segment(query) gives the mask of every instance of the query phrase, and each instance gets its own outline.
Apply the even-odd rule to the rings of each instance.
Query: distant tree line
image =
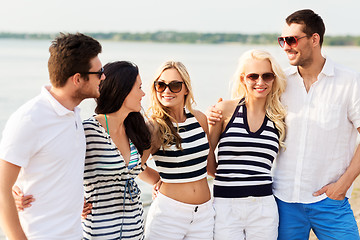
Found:
[[[272,44],[277,44],[277,38],[280,34],[267,34],[269,33],[258,34],[222,33],[210,33],[188,32],[162,31],[157,32],[137,33],[122,32],[98,33],[85,33],[99,40],[125,41],[140,42],[178,43],[190,43],[194,44],[199,43],[216,44],[229,43],[252,44],[261,44],[265,45]],[[351,36],[325,36],[324,45],[353,46],[360,46],[360,36]],[[32,39],[53,39],[57,34],[19,33],[8,33],[4,32],[0,34],[0,38]]]

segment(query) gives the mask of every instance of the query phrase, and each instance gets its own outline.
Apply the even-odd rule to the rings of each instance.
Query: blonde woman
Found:
[[[211,196],[207,181],[207,159],[209,151],[209,145],[207,136],[208,128],[206,116],[202,113],[192,108],[194,99],[189,75],[184,65],[180,62],[168,61],[161,66],[155,78],[151,91],[151,105],[150,109],[153,141],[151,151],[153,157],[162,181],[158,194],[151,206],[148,215],[145,228],[145,239],[158,240],[203,239],[213,239],[214,211],[211,200]]]
[[[221,240],[232,239],[265,240],[277,239],[278,217],[277,205],[272,193],[272,185],[271,168],[280,148],[284,147],[285,127],[285,110],[280,101],[280,96],[284,92],[286,84],[284,74],[280,67],[269,53],[259,50],[251,50],[244,53],[240,59],[237,70],[234,76],[232,91],[232,100],[223,101],[218,103],[215,108],[221,111],[222,115],[220,122],[209,126],[211,150],[209,157],[209,166],[208,171],[210,175],[215,176],[214,185],[214,206],[216,213],[214,233],[214,239]],[[217,163],[213,150],[218,146]]]

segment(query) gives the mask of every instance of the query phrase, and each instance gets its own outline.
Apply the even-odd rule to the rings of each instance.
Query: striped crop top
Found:
[[[196,181],[205,178],[207,175],[206,165],[207,167],[207,158],[209,151],[209,145],[207,137],[203,129],[193,115],[186,110],[186,121],[178,124],[179,126],[179,134],[181,138],[181,145],[183,150],[178,149],[175,144],[172,145],[164,149],[161,147],[153,156],[157,169],[163,182],[172,183],[183,183]],[[173,126],[177,129],[175,122]]]
[[[247,120],[247,116],[246,105],[239,104],[236,109],[224,132],[221,134],[218,147],[218,164],[217,171],[215,175],[214,186],[214,197],[231,198],[239,198],[253,196],[265,196],[272,195],[272,181],[271,170],[273,162],[277,155],[279,148],[279,135],[274,123],[266,116],[261,127],[255,132],[251,132]]]

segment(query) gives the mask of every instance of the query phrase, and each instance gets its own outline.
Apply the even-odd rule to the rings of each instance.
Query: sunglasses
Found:
[[[177,93],[181,91],[182,90],[182,86],[184,82],[178,81],[172,81],[168,84],[164,83],[166,82],[159,81],[155,81],[154,83],[154,87],[156,91],[157,92],[161,93],[165,91],[166,88],[169,88],[170,91],[174,93]]]
[[[260,76],[261,78],[264,82],[268,83],[274,80],[275,78],[275,77],[274,73],[268,72],[269,73],[265,73],[261,75],[256,73],[251,73],[247,75],[246,74],[246,79],[248,79],[253,82],[259,81],[258,80]]]
[[[307,37],[307,35],[299,38],[298,38],[294,36],[282,37],[278,37],[278,42],[280,46],[280,47],[284,48],[285,45],[285,41],[290,47],[296,47],[298,44],[298,40],[302,39],[303,38]]]
[[[102,67],[99,71],[95,72],[81,72],[81,74],[98,74],[99,79],[101,79],[101,78],[104,73],[104,68]]]

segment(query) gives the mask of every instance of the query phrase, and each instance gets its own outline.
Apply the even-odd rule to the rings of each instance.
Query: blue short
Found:
[[[287,203],[276,198],[279,214],[279,219],[278,240],[304,240],[309,238],[310,229],[312,229],[319,240],[360,240],[357,224],[354,215],[347,198],[343,200],[334,200],[327,198],[319,202],[307,204],[297,203]]]

